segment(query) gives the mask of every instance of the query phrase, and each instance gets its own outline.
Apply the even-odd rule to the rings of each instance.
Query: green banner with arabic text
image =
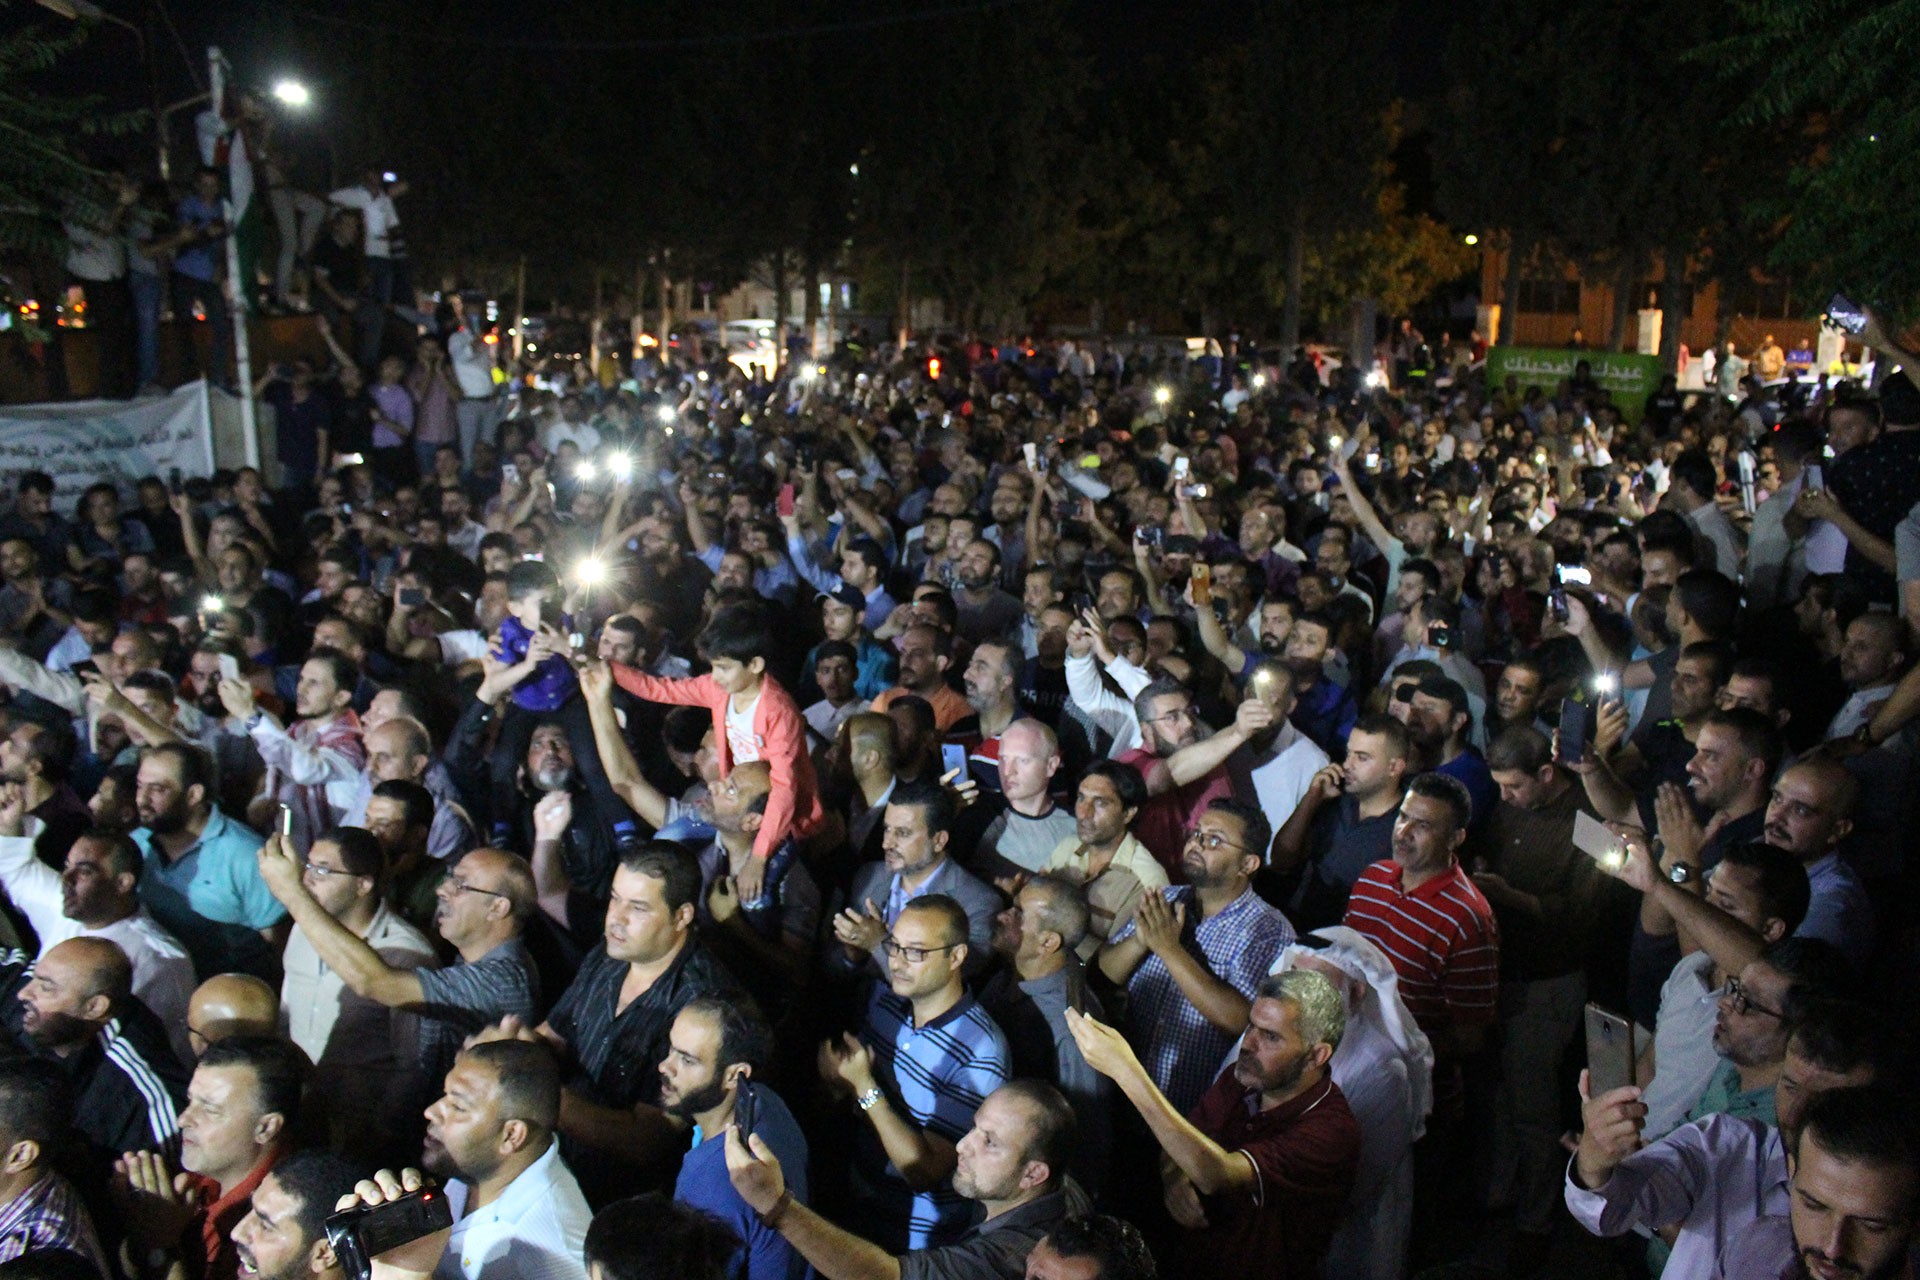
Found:
[[[1586,361],[1595,384],[1610,393],[1612,403],[1625,421],[1637,424],[1641,418],[1646,397],[1657,388],[1665,370],[1659,356],[1572,349],[1501,346],[1490,348],[1485,359],[1488,390],[1500,389],[1511,375],[1521,390],[1537,385],[1550,397],[1561,383],[1572,378],[1579,362]]]

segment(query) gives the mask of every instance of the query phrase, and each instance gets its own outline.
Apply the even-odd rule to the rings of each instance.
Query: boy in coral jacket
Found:
[[[816,831],[824,816],[808,751],[805,720],[790,694],[766,673],[766,655],[772,646],[763,611],[756,605],[740,605],[719,611],[701,637],[699,651],[712,667],[709,675],[680,679],[654,677],[622,664],[611,664],[615,683],[644,700],[708,707],[713,719],[719,767],[724,776],[737,763],[764,761],[770,766],[772,789],[754,847],[755,856],[738,880],[742,903],[757,901],[766,889],[767,862],[788,838],[802,839]]]

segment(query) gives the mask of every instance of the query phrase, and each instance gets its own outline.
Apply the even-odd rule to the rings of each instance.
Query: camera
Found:
[[[335,1212],[325,1219],[325,1234],[345,1273],[356,1280],[369,1280],[373,1259],[399,1246],[453,1225],[452,1207],[443,1190],[434,1188],[414,1192],[392,1202],[375,1206],[361,1205]]]

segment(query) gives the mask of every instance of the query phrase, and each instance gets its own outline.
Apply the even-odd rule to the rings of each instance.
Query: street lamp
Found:
[[[284,105],[295,108],[304,108],[310,104],[312,96],[307,86],[298,81],[290,79],[281,79],[272,86],[272,95]]]

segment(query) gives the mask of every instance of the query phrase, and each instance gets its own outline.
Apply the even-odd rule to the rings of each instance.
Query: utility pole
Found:
[[[244,205],[251,204],[257,190],[251,183],[252,157],[248,154],[245,133],[235,125],[229,141],[228,178],[240,167],[234,163],[236,156],[245,162],[246,188],[234,191],[231,184],[224,205],[227,302],[234,340],[236,389],[239,396],[243,450],[246,466],[258,468],[261,462],[250,350],[248,294],[241,272],[237,220],[245,215]],[[219,49],[210,45],[208,52],[212,109],[217,113],[223,104],[225,81],[229,69]]]
[[[522,255],[518,261],[516,277],[515,310],[513,354],[516,361],[520,358],[524,345],[526,282],[527,259]]]

